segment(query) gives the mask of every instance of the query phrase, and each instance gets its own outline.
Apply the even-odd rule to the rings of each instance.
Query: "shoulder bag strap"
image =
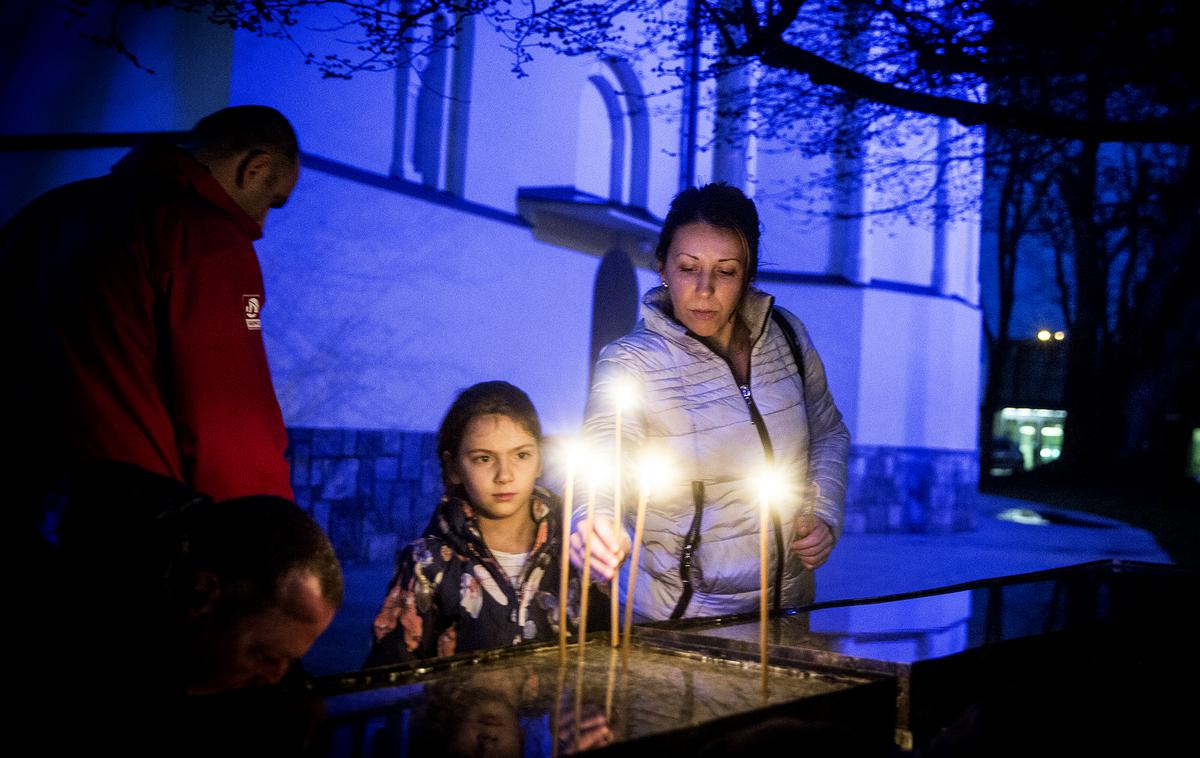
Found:
[[[775,323],[779,326],[788,344],[797,367],[802,387],[805,380],[805,365],[803,356],[798,346],[798,340],[794,329],[788,320],[777,310],[772,308],[771,313],[771,317]]]
[[[704,485],[702,481],[692,481],[692,487],[694,506],[694,516],[690,527],[687,533],[680,558],[680,575],[682,587],[681,595],[669,618],[673,620],[681,618],[686,611],[693,593],[693,587],[691,579],[691,572],[693,565],[693,553],[700,543],[704,500]]]

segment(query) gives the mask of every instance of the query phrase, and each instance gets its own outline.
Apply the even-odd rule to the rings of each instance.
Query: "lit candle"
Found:
[[[759,544],[760,554],[760,661],[762,685],[765,692],[767,684],[768,649],[767,644],[768,602],[768,567],[769,545],[768,539],[770,502],[765,490],[761,499]]]
[[[621,445],[622,441],[622,410],[632,404],[636,390],[631,380],[624,378],[613,384],[613,400],[615,409],[614,432],[613,487],[612,505],[613,509],[613,535],[620,545],[620,538],[623,533],[622,514],[622,495],[623,481],[621,473],[622,467]],[[620,634],[619,593],[619,565],[614,570],[610,582],[611,644],[614,648],[619,644]]]
[[[569,552],[569,545],[573,506],[575,472],[580,458],[578,446],[575,441],[571,440],[564,443],[563,452],[566,462],[566,476],[561,516],[561,555],[559,595],[560,659],[565,660],[567,639],[567,611],[569,595],[569,575],[570,571]]]
[[[760,604],[759,612],[760,628],[759,632],[760,652],[761,683],[764,697],[767,693],[768,649],[767,639],[768,617],[768,580],[770,512],[772,499],[778,497],[782,489],[782,483],[777,472],[768,469],[759,477],[760,499],[760,522],[759,539],[760,561]]]
[[[632,403],[635,393],[634,385],[627,377],[613,384],[612,398],[614,410],[612,456],[612,530],[613,538],[620,546],[620,537],[625,529],[620,521],[620,493],[624,481],[620,475],[620,411]],[[620,572],[618,567],[614,567],[608,593],[610,594],[612,629],[610,635],[612,645],[615,649],[620,639]]]
[[[589,485],[584,522],[586,533],[584,549],[584,556],[581,583],[580,617],[579,632],[580,655],[582,659],[586,642],[589,592],[591,579],[591,563],[593,544],[593,525],[594,505],[597,483],[600,476],[599,467],[594,467],[589,478]]]
[[[630,560],[630,572],[626,600],[624,624],[624,644],[627,649],[631,643],[631,629],[635,591],[638,577],[640,550],[643,539],[646,506],[651,493],[662,486],[669,478],[669,467],[663,458],[651,452],[643,453],[639,466],[639,497],[637,507],[635,530]]]

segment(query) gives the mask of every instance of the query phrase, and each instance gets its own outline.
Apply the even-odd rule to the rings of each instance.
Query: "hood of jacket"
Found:
[[[447,493],[438,503],[423,534],[442,540],[460,555],[471,557],[488,564],[496,562],[486,545],[474,509],[467,500],[455,494]],[[530,514],[535,526],[535,538],[530,550],[531,556],[549,542],[556,533],[557,516],[554,497],[548,490],[536,486],[529,502]]]
[[[152,140],[136,147],[117,162],[110,170],[114,176],[121,178],[131,178],[146,186],[153,187],[160,191],[165,186],[178,191],[194,194],[226,213],[246,236],[254,241],[262,237],[262,226],[247,214],[222,187],[207,167],[182,148],[162,140]]]
[[[674,316],[668,288],[663,285],[650,290],[643,296],[640,312],[646,328],[689,350],[694,350],[699,338],[688,330]],[[739,318],[749,330],[752,345],[757,343],[765,331],[774,301],[774,297],[752,286],[748,286],[739,303],[737,313]]]

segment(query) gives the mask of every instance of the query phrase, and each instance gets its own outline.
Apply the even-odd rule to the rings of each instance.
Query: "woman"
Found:
[[[649,442],[675,461],[676,482],[649,502],[634,613],[643,620],[732,614],[755,609],[759,601],[759,496],[755,477],[768,463],[792,485],[792,492],[773,504],[769,588],[775,607],[811,602],[815,593],[811,571],[826,561],[841,529],[849,435],[829,391],[823,366],[801,321],[773,304],[773,298],[751,286],[757,267],[760,230],[755,204],[734,187],[719,183],[685,190],[672,201],[656,251],[662,284],[643,297],[642,320],[631,333],[606,347],[599,356],[586,412],[585,433],[595,446],[612,450],[614,431],[613,387],[630,379],[641,388],[640,404],[622,412],[622,450],[632,454]],[[610,577],[628,552],[629,537],[611,532],[611,506],[601,505],[593,542],[593,563],[598,581]],[[572,561],[582,564],[585,524],[571,536]],[[625,480],[623,503],[632,503],[633,486]]]

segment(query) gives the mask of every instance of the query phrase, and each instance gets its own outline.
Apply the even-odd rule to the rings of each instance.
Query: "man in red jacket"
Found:
[[[36,199],[0,231],[0,277],[7,345],[18,357],[9,372],[17,390],[8,402],[6,437],[19,443],[12,456],[18,497],[33,509],[63,471],[85,460],[121,460],[179,480],[217,500],[259,494],[292,497],[285,452],[287,440],[262,341],[263,282],[254,247],[269,209],[282,207],[297,181],[300,155],[294,130],[280,113],[264,106],[237,106],[213,113],[196,124],[185,144],[151,143],[132,150],[106,176],[66,185]]]

